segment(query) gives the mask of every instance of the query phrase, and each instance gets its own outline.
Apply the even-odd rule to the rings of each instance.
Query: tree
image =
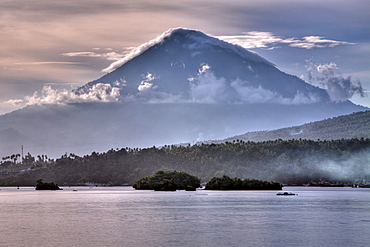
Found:
[[[23,164],[25,164],[29,166],[29,167],[34,164],[35,160],[35,158],[28,152],[23,159]]]

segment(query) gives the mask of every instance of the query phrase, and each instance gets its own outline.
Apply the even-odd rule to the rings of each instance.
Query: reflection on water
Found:
[[[370,241],[370,189],[335,188],[293,187],[287,188],[300,196],[276,196],[276,191],[210,191],[200,190],[193,192],[180,191],[172,192],[136,191],[129,187],[90,188],[86,187],[65,188],[61,191],[36,191],[32,188],[2,187],[0,193],[1,224],[0,229],[0,246],[151,246],[358,246],[366,246]]]

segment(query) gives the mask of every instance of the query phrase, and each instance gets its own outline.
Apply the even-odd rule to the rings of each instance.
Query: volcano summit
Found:
[[[231,104],[248,103],[306,104],[318,102],[329,102],[329,97],[323,90],[308,84],[296,77],[285,74],[278,70],[274,65],[258,55],[243,48],[206,35],[199,31],[183,29],[171,29],[153,40],[137,48],[122,60],[112,64],[106,71],[112,71],[101,78],[82,87],[76,91],[82,94],[88,92],[91,87],[100,83],[108,83],[113,87],[120,87],[120,100],[126,102],[134,101],[139,102],[164,103],[227,103]]]
[[[282,72],[271,63],[258,55],[243,48],[207,35],[199,31],[179,28],[170,30],[135,49],[123,59],[114,63],[106,69],[106,75],[71,92],[60,94],[54,92],[50,96],[46,90],[42,96],[33,98],[34,105],[0,116],[1,156],[19,152],[19,146],[24,145],[30,152],[52,156],[70,152],[80,154],[95,151],[105,151],[112,148],[133,147],[142,147],[225,138],[251,131],[288,127],[367,109],[356,105],[349,101],[333,102],[325,90],[311,85],[296,77]]]

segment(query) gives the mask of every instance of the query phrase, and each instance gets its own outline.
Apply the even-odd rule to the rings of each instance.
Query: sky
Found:
[[[370,107],[370,16],[368,12],[370,8],[370,0],[285,0],[281,1],[271,0],[185,0],[181,1],[157,0],[67,0],[63,1],[45,0],[0,0],[0,114],[4,114],[31,104],[36,92],[40,93],[45,88],[64,92],[72,90],[104,75],[111,64],[120,60],[134,48],[151,40],[171,28],[181,27],[195,29],[229,42],[235,43],[256,52],[286,73],[298,76],[309,83],[325,88],[325,78],[336,78],[341,83],[353,87],[349,96],[354,103]]]

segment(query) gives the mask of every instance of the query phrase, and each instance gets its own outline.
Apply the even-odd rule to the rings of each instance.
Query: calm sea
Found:
[[[298,193],[298,196],[276,196],[276,191],[210,191],[200,190],[193,192],[178,191],[172,192],[136,191],[129,187],[90,188],[86,187],[65,187],[63,191],[36,191],[32,188],[2,187],[0,193],[0,246],[128,246],[132,247],[157,246],[276,246],[370,246],[370,189],[347,188],[287,187],[283,189]]]

